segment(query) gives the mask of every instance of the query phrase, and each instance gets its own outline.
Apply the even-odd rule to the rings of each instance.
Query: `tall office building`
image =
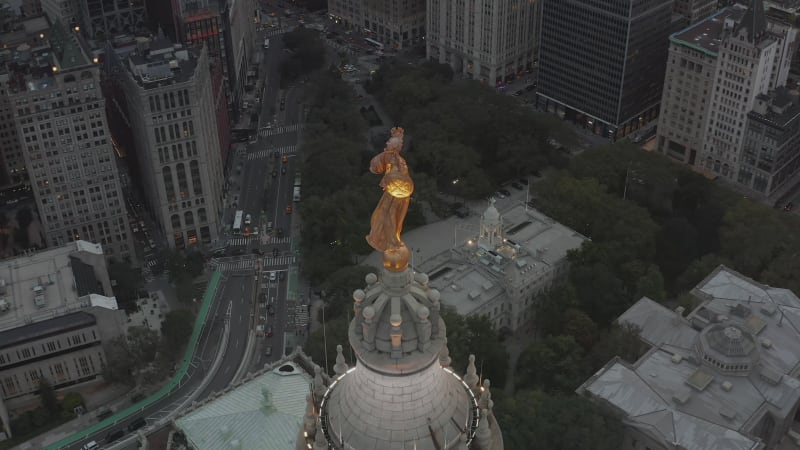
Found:
[[[672,0],[610,0],[599,2],[587,0],[544,0],[542,4],[541,35],[540,41],[538,107],[579,123],[596,134],[612,138],[624,136],[657,116],[663,81],[669,34],[673,30],[672,11]]]
[[[169,247],[178,248],[215,244],[221,229],[223,166],[218,142],[211,75],[208,68],[208,51],[202,46],[198,55],[179,44],[174,45],[162,36],[154,39],[145,47],[130,54],[124,63],[127,69],[120,72],[127,108],[127,116],[133,136],[134,153],[138,163],[146,204],[168,241]]]
[[[81,239],[102,244],[107,256],[120,258],[133,255],[132,237],[128,229],[125,208],[104,109],[104,99],[100,91],[99,69],[86,52],[76,33],[57,23],[35,37],[39,40],[17,47],[4,67],[8,78],[8,91],[31,185],[49,246],[59,246],[71,241]]]
[[[754,0],[749,8],[738,6],[725,9],[711,17],[671,36],[667,71],[665,81],[657,142],[657,150],[685,163],[702,168],[731,180],[736,179],[745,135],[745,129],[748,113],[754,109],[757,97],[786,84],[792,55],[796,52],[797,30],[786,24],[765,17],[762,1]]]
[[[514,0],[507,1],[479,0],[474,3],[456,2],[445,0],[429,0],[427,4],[426,45],[426,58],[451,65],[456,73],[493,84],[513,80],[518,73],[532,69],[538,54],[538,16],[540,1]]]
[[[131,34],[144,31],[146,27],[146,14],[144,0],[118,0],[114,1],[102,0],[41,0],[41,8],[53,24],[58,20],[68,27],[81,26],[85,35],[92,39],[107,39],[119,34]]]
[[[0,69],[0,113],[0,168],[0,186],[27,184],[28,180],[22,144],[19,139],[14,114],[15,107],[9,96],[10,88],[10,72]],[[6,48],[22,50],[23,55],[26,50],[38,46],[45,42],[44,32],[48,30],[50,24],[44,16],[11,19],[12,24],[8,27],[9,31],[0,35],[0,40]],[[0,54],[0,66],[4,67],[14,56],[11,51]]]
[[[426,0],[328,0],[329,15],[351,29],[368,32],[374,39],[393,49],[400,49],[409,47],[421,42],[425,35],[426,15]]]

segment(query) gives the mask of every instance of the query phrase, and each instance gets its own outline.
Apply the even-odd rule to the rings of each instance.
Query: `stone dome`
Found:
[[[355,317],[350,323],[349,340],[356,357],[356,365],[331,383],[321,402],[320,415],[328,442],[336,449],[376,450],[410,448],[421,450],[466,449],[465,442],[471,442],[474,430],[462,440],[463,430],[473,430],[479,416],[477,399],[467,384],[451,370],[440,365],[439,358],[445,345],[446,328],[440,316],[440,292],[428,286],[428,275],[407,270],[396,272],[383,269],[380,277],[370,273],[366,278],[367,287],[354,291]]]
[[[731,323],[719,323],[710,325],[703,329],[699,335],[696,347],[699,355],[705,364],[709,365],[724,373],[746,375],[760,359],[760,354],[755,337],[749,332],[737,324]]]

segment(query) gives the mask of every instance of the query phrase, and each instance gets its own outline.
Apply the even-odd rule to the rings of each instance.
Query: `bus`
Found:
[[[369,44],[374,47],[378,50],[382,51],[384,47],[384,45],[377,41],[373,39],[369,38],[365,38],[365,41]]]
[[[242,229],[243,215],[243,210],[237,210],[235,214],[235,217],[233,225],[233,232],[236,233],[240,233]]]

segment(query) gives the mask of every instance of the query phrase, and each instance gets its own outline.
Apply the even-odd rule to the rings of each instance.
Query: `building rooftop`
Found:
[[[302,427],[312,378],[298,364],[285,360],[276,365],[274,369],[267,370],[211,399],[175,420],[175,426],[182,431],[193,448],[200,450],[228,450],[234,448],[272,450],[294,449],[299,431]]]
[[[766,94],[758,94],[753,110],[747,115],[751,120],[755,120],[776,127],[782,128],[787,127],[800,116],[800,103],[798,103],[798,95],[797,91],[791,91],[784,87],[779,87]]]
[[[0,332],[0,349],[11,347],[20,343],[36,339],[43,339],[48,337],[95,324],[96,320],[93,315],[83,312],[76,312],[46,320]]]
[[[768,287],[749,279],[721,265],[691,292],[703,302],[684,319],[680,311],[674,312],[644,297],[617,320],[641,327],[640,337],[654,347],[633,365],[614,359],[578,389],[601,398],[625,413],[628,419],[659,434],[662,440],[675,443],[688,450],[760,448],[760,441],[751,432],[766,410],[781,418],[789,417],[800,399],[800,382],[796,378],[800,369],[800,299],[789,290]]]
[[[11,33],[4,34],[0,39],[5,48],[0,52],[0,76],[4,82],[8,82],[11,92],[29,91],[47,88],[53,85],[53,73],[78,69],[93,65],[85,43],[77,33],[63,26],[60,22],[50,25],[43,15],[31,19],[27,19]]]
[[[520,286],[536,280],[565,258],[570,250],[579,248],[587,238],[547,216],[535,209],[516,204],[500,212],[504,241],[500,248],[490,250],[476,247],[477,236],[472,236],[467,240],[456,244],[460,246],[453,256],[449,249],[443,257],[435,257],[420,266],[429,274],[431,285],[444,293],[443,301],[446,305],[454,307],[459,314],[466,315],[479,308],[488,301],[505,293],[508,288],[516,289]]]
[[[99,245],[81,241],[76,241],[67,245],[9,259],[0,262],[0,331],[18,327],[53,318],[93,306],[117,309],[116,298],[107,295],[101,283],[97,279],[92,266],[80,259],[81,254],[102,255],[102,251]]]
[[[197,61],[194,54],[180,44],[174,44],[161,35],[139,42],[137,49],[128,53],[128,69],[133,77],[142,88],[147,89],[177,82],[183,82],[189,80],[193,76]]]
[[[673,34],[670,38],[671,42],[689,47],[715,57],[720,47],[726,22],[732,20],[738,22],[744,14],[744,10],[731,8],[724,8],[715,14],[680,31]]]

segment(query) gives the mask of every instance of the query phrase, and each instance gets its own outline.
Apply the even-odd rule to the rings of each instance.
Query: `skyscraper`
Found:
[[[657,116],[663,81],[669,35],[673,29],[672,12],[672,0],[544,0],[542,6],[539,70],[539,88],[536,99],[539,108],[556,113],[578,123],[596,134],[612,138],[624,136]]]
[[[686,25],[689,25],[712,15],[717,10],[717,0],[675,0],[674,3],[673,11],[684,18]]]
[[[518,73],[532,69],[538,53],[538,23],[539,1],[515,0],[500,2],[489,0],[479,0],[467,3],[444,0],[428,0],[426,47],[427,58],[451,65],[455,72],[476,80],[483,80],[493,85],[514,79]]]
[[[107,256],[120,258],[133,255],[132,238],[129,232],[114,152],[106,121],[105,102],[100,90],[99,69],[84,49],[77,33],[56,23],[38,36],[39,40],[36,46],[17,47],[15,57],[7,62],[9,99],[14,108],[14,117],[20,142],[23,147],[27,170],[48,245],[57,246],[80,239],[102,244]]]
[[[727,8],[712,16],[671,36],[668,61],[657,142],[657,150],[671,157],[733,180],[738,172],[748,113],[754,109],[757,98],[786,83],[791,59],[797,45],[797,30],[787,24],[765,17],[762,1],[754,0],[748,8],[739,6]]]
[[[208,51],[202,46],[197,55],[185,47],[174,45],[162,36],[152,40],[146,49],[134,51],[123,64],[128,70],[120,70],[127,108],[127,116],[133,136],[134,152],[140,170],[147,207],[165,235],[170,247],[179,248],[213,244],[219,236],[222,205],[223,162],[219,151],[211,75],[208,69]]]

